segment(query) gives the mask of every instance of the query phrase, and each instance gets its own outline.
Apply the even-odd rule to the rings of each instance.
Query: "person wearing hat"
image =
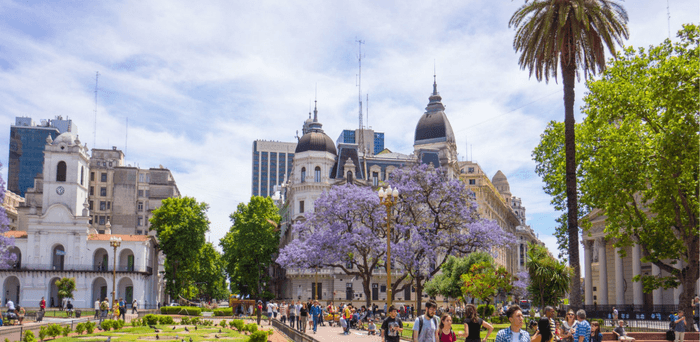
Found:
[[[257,304],[257,308],[256,312],[257,318],[257,324],[260,325],[261,325],[261,321],[262,309],[262,302],[260,299]]]

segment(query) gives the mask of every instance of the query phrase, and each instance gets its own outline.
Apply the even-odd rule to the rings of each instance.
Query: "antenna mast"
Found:
[[[124,154],[126,155],[128,151],[128,116],[126,119],[125,140],[125,149]]]
[[[93,148],[97,147],[96,146],[96,129],[97,123],[96,125],[97,119],[97,105],[98,85],[98,81],[99,73],[97,70],[96,74],[96,78],[95,91],[94,90],[95,96],[94,117],[93,141]]]
[[[363,115],[362,104],[361,91],[361,63],[362,55],[361,50],[361,46],[365,42],[361,40],[355,40],[358,44],[358,62],[359,70],[357,87],[358,85],[358,91],[359,113],[359,137],[357,141],[359,149],[364,155],[365,152],[364,138]]]
[[[671,32],[670,17],[671,19],[670,10],[670,2],[671,1],[667,0],[667,10],[668,30],[668,34],[669,40],[671,37]]]

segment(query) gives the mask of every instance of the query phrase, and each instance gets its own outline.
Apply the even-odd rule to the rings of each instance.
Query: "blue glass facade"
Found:
[[[375,132],[374,135],[374,153],[375,155],[380,153],[380,152],[384,150],[384,133],[379,133]]]
[[[43,172],[44,150],[46,143],[46,138],[50,135],[54,140],[60,133],[57,128],[49,127],[23,126],[11,126],[10,139],[7,189],[23,197],[27,189],[34,187],[34,178],[39,174]]]

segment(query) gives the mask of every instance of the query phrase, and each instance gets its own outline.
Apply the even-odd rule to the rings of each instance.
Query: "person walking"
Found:
[[[297,318],[296,306],[294,302],[295,301],[291,301],[289,305],[289,326],[292,328],[294,328],[295,324],[296,316]]]
[[[307,332],[306,331],[306,327],[308,318],[308,309],[306,303],[304,303],[301,308],[300,311],[300,319],[299,321],[300,325],[299,330],[303,333]]]
[[[257,304],[256,312],[257,318],[257,325],[260,326],[261,324],[262,309],[263,309],[262,305],[262,301],[259,300]]]
[[[456,335],[452,329],[452,316],[448,313],[444,313],[441,318],[440,325],[438,336],[435,338],[440,342],[457,342]]]
[[[510,322],[510,326],[499,331],[494,342],[530,342],[530,337],[528,332],[524,329],[523,330],[524,319],[521,308],[517,305],[511,305],[506,311],[506,316]]]
[[[617,309],[615,308],[617,307],[613,307],[612,310],[612,316],[613,320],[617,320],[618,318],[618,314],[619,314]]]
[[[388,308],[388,312],[386,317],[382,323],[380,330],[381,342],[399,342],[400,340],[401,333],[403,330],[403,323],[400,318],[397,317],[397,309],[393,305]],[[349,334],[345,331],[345,335]]]
[[[94,302],[94,307],[95,313],[93,318],[96,319],[98,319],[100,314],[100,303],[99,299]]]
[[[267,304],[268,323],[270,323],[267,325],[271,325],[271,321],[273,317],[274,311],[274,305],[273,301],[269,301]]]
[[[101,311],[99,319],[99,323],[101,324],[102,322],[107,316],[109,309],[109,303],[107,297],[105,297],[103,301],[100,304],[100,311]]]
[[[478,317],[476,307],[472,304],[468,304],[466,308],[464,324],[464,331],[467,336],[464,342],[486,342],[491,334],[494,328],[490,323],[485,321]],[[482,326],[488,330],[486,337],[482,339],[480,337],[480,330]]]
[[[683,310],[679,310],[678,313],[677,319],[675,321],[675,325],[674,329],[675,335],[675,342],[684,342],[684,337],[686,329],[686,320],[685,315]]]
[[[562,329],[560,337],[563,342],[574,342],[573,335],[573,331],[576,327],[577,323],[575,316],[574,310],[569,309],[566,316],[565,320],[562,321],[561,326],[562,324]]]
[[[287,312],[287,308],[288,308],[285,301],[282,301],[279,307],[280,311],[279,313],[280,315],[280,319],[279,319],[282,324],[286,324],[287,322],[287,317],[288,313]]]
[[[120,297],[119,302],[119,316],[123,318],[121,319],[124,321],[126,321],[125,317],[126,313],[126,303],[124,299]]]
[[[136,299],[134,299],[132,303],[132,314],[138,314],[138,303]]]
[[[575,342],[590,342],[590,335],[591,327],[589,323],[586,319],[586,313],[582,308],[576,312],[577,323],[573,335]]]
[[[426,313],[418,317],[414,323],[413,330],[413,342],[436,342],[437,331],[439,328],[439,319],[436,315],[437,305],[434,300],[429,300],[426,304]]]
[[[40,311],[45,311],[46,303],[45,299],[46,298],[42,297],[40,303]]]
[[[319,324],[319,319],[321,319],[322,311],[322,310],[318,302],[319,301],[314,301],[314,302],[310,311],[311,316],[312,314],[313,326],[313,331],[315,335],[317,332],[317,327]]]

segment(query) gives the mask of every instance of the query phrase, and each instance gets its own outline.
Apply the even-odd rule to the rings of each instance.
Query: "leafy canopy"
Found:
[[[527,288],[530,298],[542,308],[546,305],[556,306],[561,298],[565,296],[569,288],[571,280],[571,269],[566,266],[565,263],[559,261],[550,255],[546,247],[532,244],[528,244],[528,253],[526,265],[529,281]]]
[[[494,296],[502,292],[506,293],[511,292],[513,277],[503,266],[497,265],[492,261],[484,261],[473,265],[470,269],[469,273],[463,274],[461,278],[463,282],[462,289],[464,296],[474,297],[486,302],[487,307]]]

